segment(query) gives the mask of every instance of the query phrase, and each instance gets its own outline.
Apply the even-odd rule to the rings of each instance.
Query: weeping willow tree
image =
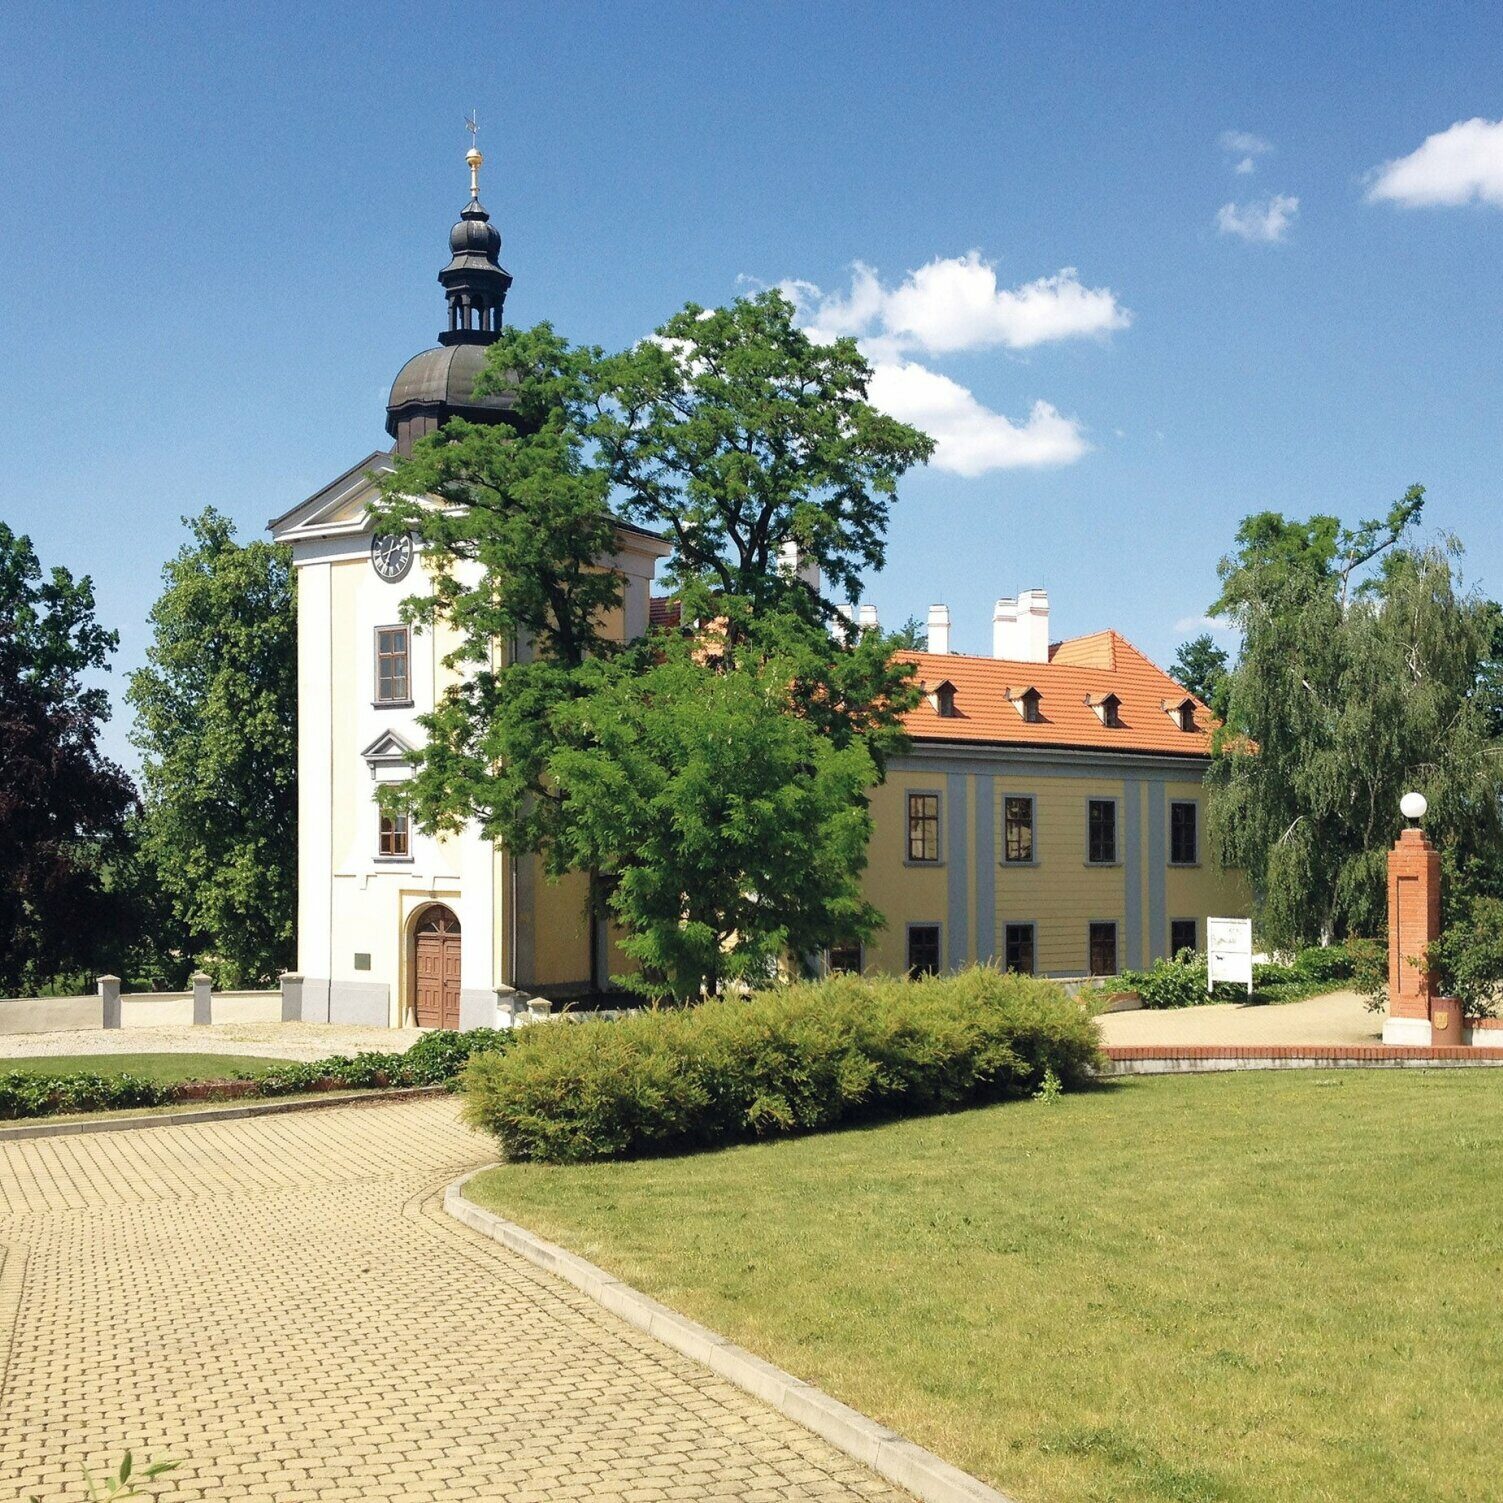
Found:
[[[1493,738],[1487,682],[1494,624],[1491,604],[1464,590],[1457,575],[1460,546],[1452,539],[1425,544],[1415,538],[1424,492],[1416,485],[1384,517],[1348,528],[1328,515],[1295,522],[1271,512],[1248,517],[1237,532],[1237,550],[1221,563],[1222,595],[1213,609],[1241,628],[1243,649],[1224,689],[1228,723],[1218,735],[1209,776],[1211,832],[1223,860],[1246,871],[1256,891],[1264,939],[1279,948],[1382,930],[1386,902],[1386,853],[1402,822],[1397,808],[1403,791],[1417,787],[1430,801],[1426,827],[1456,871],[1495,868],[1503,853],[1498,802],[1503,791],[1503,744]]]

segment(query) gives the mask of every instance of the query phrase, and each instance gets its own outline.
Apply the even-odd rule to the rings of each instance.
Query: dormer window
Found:
[[[947,679],[933,686],[927,691],[926,698],[939,717],[946,718],[954,718],[957,713],[955,706],[955,685]]]
[[[1037,723],[1041,721],[1040,705],[1041,697],[1039,691],[1031,686],[1006,689],[1007,697],[1024,721],[1028,723]]]
[[[1182,732],[1194,732],[1197,728],[1195,715],[1196,703],[1192,697],[1186,696],[1178,700],[1167,699],[1162,701],[1162,707]]]
[[[1120,698],[1114,693],[1109,692],[1104,694],[1088,695],[1085,702],[1091,707],[1103,725],[1110,728],[1117,728],[1121,727],[1120,712]]]

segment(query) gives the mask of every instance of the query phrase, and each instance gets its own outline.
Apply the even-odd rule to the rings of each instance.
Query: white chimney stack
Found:
[[[1026,662],[1047,662],[1049,649],[1049,609],[1047,592],[1042,589],[1029,589],[1016,598],[1005,597],[997,600],[993,618],[993,654],[995,658]]]
[[[951,623],[949,607],[944,604],[930,604],[927,616],[927,651],[932,654],[948,654],[950,650],[950,629]]]
[[[798,578],[817,594],[821,585],[821,574],[817,561],[805,558],[797,542],[789,538],[779,545],[779,567],[786,575]]]
[[[879,624],[877,608],[874,604],[864,603],[859,606],[858,625],[862,631],[878,629]]]

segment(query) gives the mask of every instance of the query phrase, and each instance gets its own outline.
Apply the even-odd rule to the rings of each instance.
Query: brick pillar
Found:
[[[1433,979],[1423,958],[1429,944],[1440,934],[1440,854],[1419,828],[1404,829],[1388,856],[1389,1002],[1383,1033],[1384,1043],[1429,1045],[1433,1040],[1430,1018],[1434,992]]]

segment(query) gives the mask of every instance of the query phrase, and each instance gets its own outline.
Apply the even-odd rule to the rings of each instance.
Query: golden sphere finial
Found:
[[[472,146],[466,156],[466,163],[473,168],[477,168],[483,164],[483,155],[476,147]]]

